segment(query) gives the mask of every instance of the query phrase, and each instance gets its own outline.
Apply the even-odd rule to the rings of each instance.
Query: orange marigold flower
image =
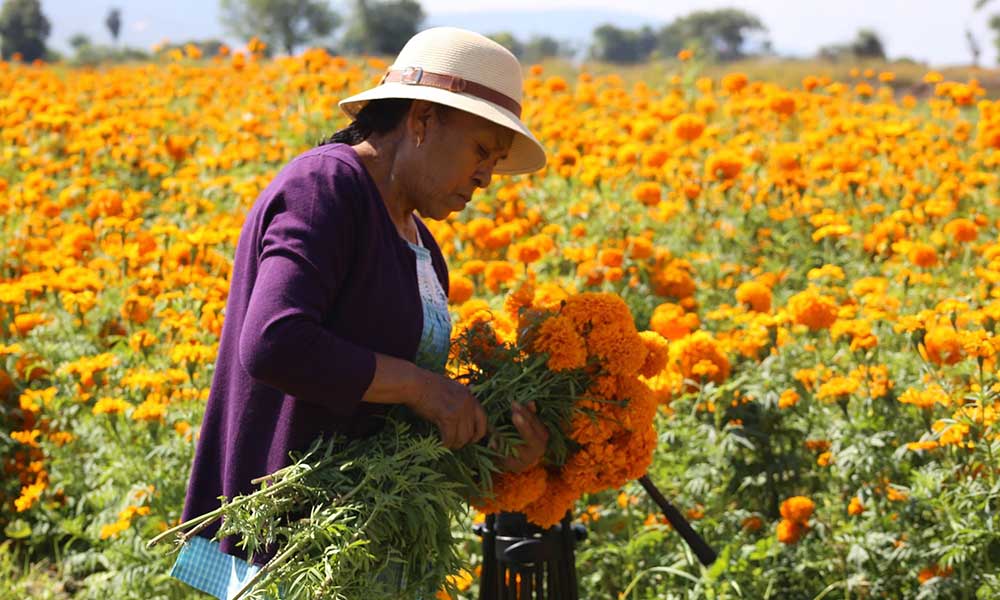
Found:
[[[763,527],[763,520],[758,516],[754,515],[746,518],[741,522],[741,527],[745,530],[751,532],[755,532],[759,530]]]
[[[791,297],[788,302],[788,307],[795,323],[805,325],[814,331],[821,329],[829,328],[837,318],[837,306],[833,298],[820,294],[815,289],[811,288]]]
[[[680,259],[671,259],[664,261],[659,261],[652,275],[651,282],[655,293],[662,297],[682,299],[692,296],[697,288],[691,273],[692,267],[688,261]]]
[[[908,258],[910,262],[918,266],[926,268],[933,266],[938,262],[937,250],[932,245],[922,242],[916,242],[911,245],[908,254]]]
[[[803,496],[794,496],[783,501],[780,506],[780,513],[783,518],[796,523],[806,524],[816,508],[813,501],[807,497]]]
[[[743,89],[748,84],[748,78],[746,74],[742,73],[731,73],[724,76],[720,82],[723,89],[731,93],[737,92]]]
[[[671,123],[671,132],[675,137],[688,142],[693,141],[701,136],[706,126],[705,120],[701,115],[686,113],[675,117]]]
[[[580,495],[576,488],[567,484],[564,479],[556,475],[549,474],[546,483],[544,494],[523,509],[529,521],[543,527],[549,527],[560,521],[572,504]]]
[[[777,538],[781,543],[789,545],[797,543],[801,538],[807,529],[804,525],[797,522],[786,519],[782,519],[777,526]]]
[[[963,359],[964,353],[961,337],[951,326],[932,326],[924,336],[923,345],[928,360],[937,365],[952,365]]]
[[[650,321],[650,328],[668,340],[677,340],[682,338],[698,328],[700,323],[697,314],[686,312],[683,307],[672,303],[662,303],[655,308]]]
[[[956,218],[945,225],[944,231],[953,238],[956,243],[975,241],[978,236],[978,226],[972,220],[964,218]]]
[[[556,316],[548,319],[540,326],[534,344],[536,351],[549,354],[547,365],[550,370],[557,371],[576,369],[584,367],[587,361],[587,349],[585,340],[578,332],[572,320],[563,316]]]
[[[677,366],[677,370],[687,379],[698,381],[702,378],[699,373],[706,373],[706,378],[720,384],[728,378],[730,371],[730,364],[720,344],[708,332],[698,331],[671,344],[671,359]]]
[[[473,281],[466,277],[459,275],[455,275],[450,278],[448,295],[450,304],[461,304],[468,300],[473,295],[475,287]]]
[[[645,361],[640,369],[639,374],[645,377],[650,378],[654,377],[664,370],[669,359],[669,346],[667,340],[661,335],[654,331],[642,331],[640,336],[648,351]]]
[[[493,496],[474,500],[473,505],[478,509],[487,513],[502,511],[521,511],[529,504],[537,500],[546,490],[547,472],[543,466],[537,466],[519,473],[511,472],[499,473],[493,477]]]
[[[629,254],[631,258],[639,260],[649,258],[653,253],[653,244],[649,239],[642,236],[630,238],[629,243]]]
[[[655,182],[642,182],[635,186],[632,191],[632,195],[634,199],[647,206],[654,206],[660,202],[662,198],[661,186]]]
[[[918,580],[922,586],[923,585],[933,578],[938,577],[944,578],[949,576],[953,573],[953,569],[949,567],[943,569],[936,564],[935,564],[921,570],[918,575]]]
[[[778,405],[780,409],[790,408],[798,403],[800,399],[800,395],[795,390],[789,389],[782,392],[780,396]]]
[[[718,179],[725,180],[731,180],[740,174],[746,163],[744,159],[733,151],[723,149],[709,157],[706,163],[706,179],[713,181]]]
[[[855,496],[856,497],[852,497],[847,509],[848,514],[852,516],[857,516],[862,514],[865,510],[864,506],[859,498]]]
[[[748,305],[753,311],[760,312],[767,312],[771,309],[772,295],[771,290],[764,284],[754,281],[749,281],[740,284],[735,293],[736,298],[738,302]]]

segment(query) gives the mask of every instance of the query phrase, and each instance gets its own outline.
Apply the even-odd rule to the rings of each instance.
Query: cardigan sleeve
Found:
[[[315,156],[294,161],[277,180],[266,215],[262,222],[257,273],[238,344],[240,363],[250,376],[259,382],[306,401],[320,404],[336,415],[348,416],[355,412],[374,376],[375,356],[373,351],[345,340],[324,326],[323,317],[330,309],[354,258],[357,227],[357,188],[350,174],[330,168],[331,157]]]

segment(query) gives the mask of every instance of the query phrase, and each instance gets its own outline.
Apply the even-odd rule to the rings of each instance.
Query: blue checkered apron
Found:
[[[169,575],[221,600],[230,600],[251,580],[261,567],[222,552],[217,541],[195,536],[182,547]],[[430,252],[421,244],[408,243],[416,255],[418,283],[423,309],[423,329],[415,360],[416,364],[425,369],[442,373],[447,361],[450,340],[451,324],[447,297],[433,268]],[[379,579],[397,579],[400,587],[406,584],[401,566],[395,565],[386,570],[397,574],[380,573]]]

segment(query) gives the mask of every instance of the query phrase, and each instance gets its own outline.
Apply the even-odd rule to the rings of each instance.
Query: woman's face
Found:
[[[470,200],[475,190],[488,185],[497,162],[506,157],[513,140],[514,132],[480,117],[460,110],[444,108],[424,101],[414,101],[407,119],[407,128],[403,143],[407,154],[404,191],[410,203],[423,216],[435,219],[445,219],[450,213],[462,210]]]

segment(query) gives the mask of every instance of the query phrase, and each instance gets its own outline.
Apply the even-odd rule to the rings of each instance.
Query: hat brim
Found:
[[[547,162],[544,148],[519,118],[512,112],[498,105],[475,96],[422,85],[413,85],[395,82],[382,84],[370,89],[342,100],[338,103],[340,107],[349,117],[354,118],[364,105],[371,100],[390,98],[406,98],[424,100],[441,104],[479,116],[514,131],[515,135],[506,159],[497,163],[494,172],[500,174],[521,174],[533,172],[543,168]]]

